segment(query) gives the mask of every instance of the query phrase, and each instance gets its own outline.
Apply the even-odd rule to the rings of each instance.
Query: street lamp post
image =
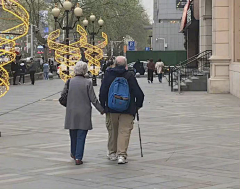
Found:
[[[78,3],[74,10],[74,15],[75,15],[77,19],[71,27],[69,24],[69,14],[73,7],[72,8],[72,4],[69,0],[65,0],[64,4],[63,2],[63,7],[65,11],[66,19],[66,24],[65,26],[61,24],[58,20],[58,18],[60,14],[60,9],[59,9],[57,4],[56,3],[55,8],[52,9],[52,13],[54,17],[55,21],[55,27],[57,22],[58,23],[60,28],[65,31],[66,31],[65,34],[66,45],[68,46],[70,45],[69,34],[71,29],[72,31],[75,27],[77,22],[79,22],[81,15],[82,17],[83,12],[81,8],[80,8]],[[69,66],[67,66],[67,71],[68,76],[69,74]],[[70,56],[68,53],[67,55],[67,59],[68,61]],[[67,65],[68,65],[69,62],[67,62]]]
[[[83,24],[85,28],[88,32],[92,39],[92,45],[95,46],[95,36],[97,35],[104,24],[104,22],[101,18],[100,16],[100,20],[99,18],[98,23],[99,27],[97,31],[95,31],[95,24],[96,16],[93,14],[91,14],[91,16],[89,18],[92,23],[92,31],[89,31],[87,28],[87,27],[89,23],[89,22],[86,18],[83,20]],[[93,86],[97,86],[97,79],[95,74],[96,72],[95,64],[93,64],[93,73],[94,73],[92,77],[92,80]],[[94,53],[93,56],[95,56]]]

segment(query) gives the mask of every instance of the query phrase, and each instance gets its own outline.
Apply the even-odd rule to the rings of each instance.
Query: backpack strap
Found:
[[[129,80],[132,75],[132,73],[131,73],[129,71],[125,72],[122,76],[123,77],[127,80]]]

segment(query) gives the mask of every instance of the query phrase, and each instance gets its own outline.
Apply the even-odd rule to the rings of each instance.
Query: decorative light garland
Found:
[[[57,30],[50,33],[48,37],[48,44],[49,48],[55,50],[55,60],[62,65],[59,66],[59,74],[61,79],[66,82],[68,79],[74,77],[74,73],[71,69],[81,58],[81,53],[80,48],[84,48],[87,49],[85,52],[86,59],[89,61],[88,64],[89,71],[94,75],[98,75],[98,74],[100,70],[100,64],[99,59],[100,61],[103,57],[103,52],[101,48],[104,48],[108,44],[107,35],[108,34],[102,33],[102,37],[104,38],[104,41],[96,46],[94,46],[88,43],[86,30],[81,26],[77,24],[77,32],[81,35],[80,40],[76,42],[69,45],[70,46],[56,42],[56,40],[60,35],[60,30]],[[61,67],[65,65],[67,69],[68,66],[70,70],[71,71],[69,75],[64,72],[65,70]],[[95,66],[95,70],[91,68],[94,64]],[[69,55],[69,59],[65,56]],[[94,52],[94,57],[93,55]]]
[[[67,67],[70,67],[75,65],[75,63],[81,59],[81,55],[80,48],[77,47],[77,44],[80,44],[80,41],[74,43],[69,45],[67,45],[56,42],[57,39],[60,35],[60,31],[58,28],[58,30],[51,32],[48,37],[48,44],[49,48],[55,50],[55,59],[59,64],[64,65]],[[68,79],[73,77],[73,75],[72,73],[68,75],[63,71],[60,65],[59,74],[61,79],[66,82]],[[69,55],[69,59],[65,56]]]
[[[9,84],[10,86],[9,79],[9,75],[7,71],[3,66],[4,66],[10,63],[15,60],[16,56],[15,49],[16,40],[26,35],[27,35],[29,28],[29,15],[26,9],[20,4],[15,0],[1,0],[1,2],[3,10],[8,12],[16,17],[22,21],[23,23],[11,28],[4,31],[2,31],[2,35],[0,32],[0,47],[2,47],[6,46],[9,48],[2,49],[0,48],[0,56],[3,56],[2,61],[0,61],[0,98],[4,96],[9,90]],[[5,38],[8,34],[9,33],[13,33],[18,35],[12,35],[14,36],[10,39]]]
[[[85,52],[85,56],[88,61],[88,69],[92,74],[93,75],[98,75],[101,67],[100,61],[103,57],[103,52],[102,48],[104,48],[107,46],[108,42],[108,38],[106,33],[102,32],[102,36],[104,40],[103,42],[95,46],[92,45],[87,42],[87,34],[86,30],[84,30],[79,24],[79,31],[82,37],[81,39],[80,37],[81,47],[87,49]],[[95,69],[93,69],[93,67],[95,64]]]

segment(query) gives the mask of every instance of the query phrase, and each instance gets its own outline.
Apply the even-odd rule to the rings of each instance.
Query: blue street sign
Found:
[[[131,51],[135,51],[135,41],[129,41],[128,44],[128,50]]]
[[[150,51],[150,47],[145,47],[145,51]]]
[[[44,33],[49,33],[49,28],[47,27],[44,28]]]

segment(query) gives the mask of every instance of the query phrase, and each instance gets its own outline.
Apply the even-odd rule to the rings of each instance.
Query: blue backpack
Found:
[[[128,82],[126,78],[122,77],[116,77],[114,81],[112,83],[109,90],[108,97],[108,106],[109,108],[118,112],[123,112],[128,109],[130,102],[130,94]]]

